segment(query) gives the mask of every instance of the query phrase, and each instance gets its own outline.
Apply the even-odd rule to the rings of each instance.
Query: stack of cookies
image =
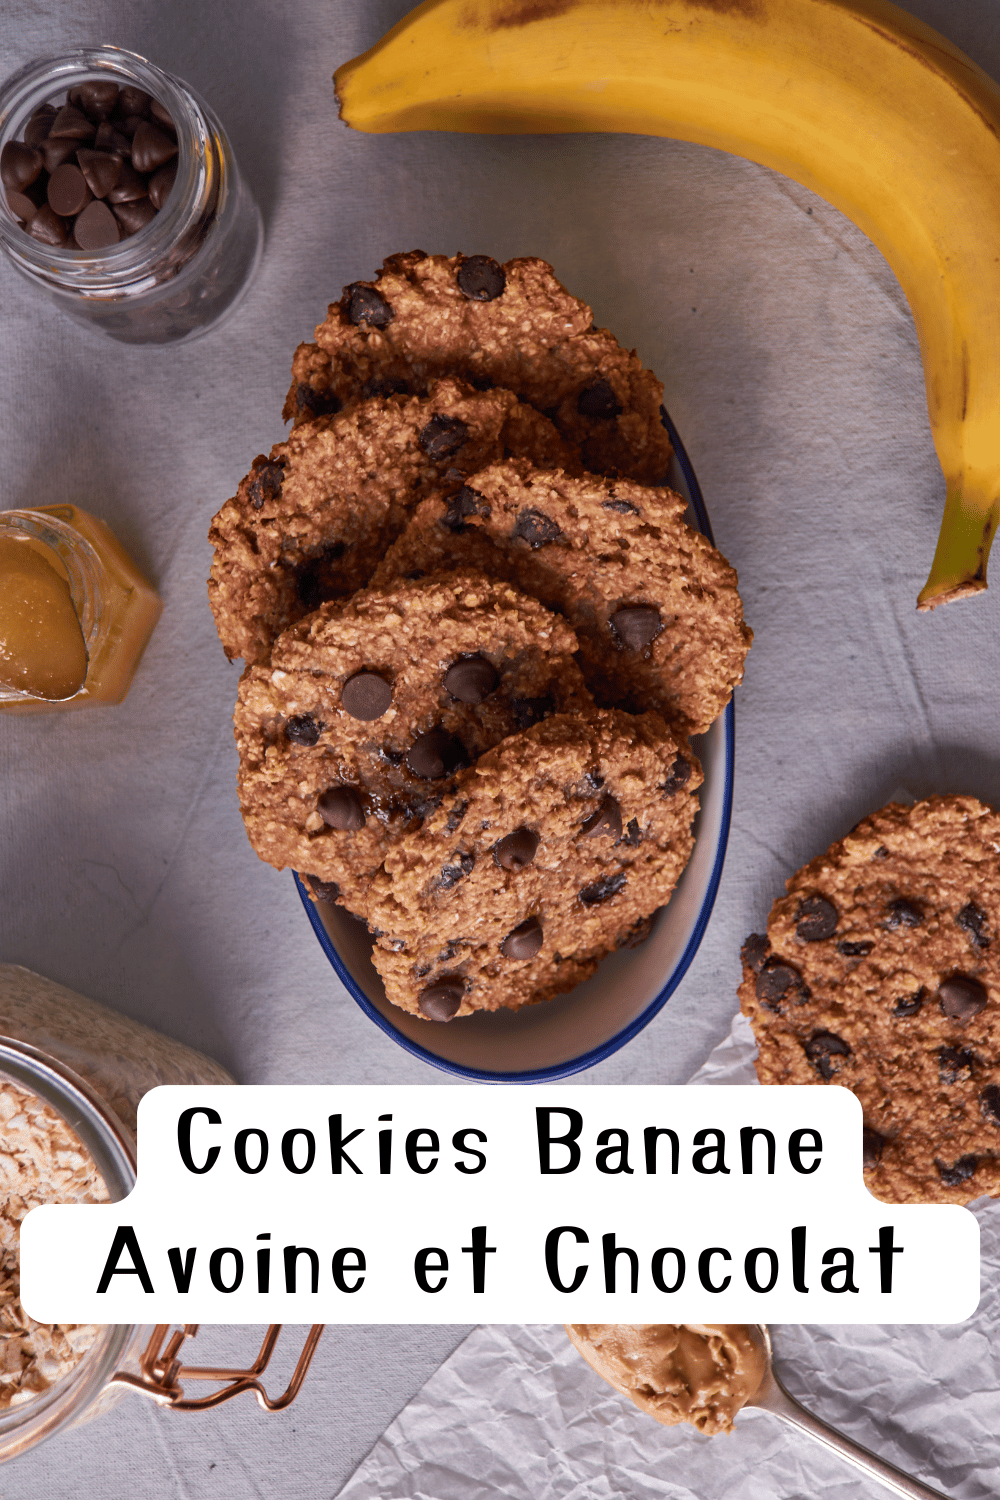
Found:
[[[744,623],[734,570],[684,519],[684,500],[662,485],[671,451],[660,418],[662,387],[537,260],[412,254],[390,257],[374,283],[352,283],[295,359],[285,415],[295,422],[289,438],[261,456],[213,521],[210,598],[226,654],[246,660],[235,716],[242,812],[253,847],[267,862],[305,874],[317,899],[337,902],[368,922],[375,939],[373,959],[392,1002],[430,1021],[539,1001],[574,987],[617,945],[642,939],[689,859],[701,770],[688,738],[709,728],[740,679],[752,635]]]

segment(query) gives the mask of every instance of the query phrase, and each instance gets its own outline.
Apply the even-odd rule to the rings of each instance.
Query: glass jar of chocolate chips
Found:
[[[262,250],[262,226],[258,208],[240,176],[227,137],[211,110],[182,82],[135,54],[105,45],[27,64],[0,88],[0,244],[17,269],[74,318],[129,344],[158,343],[198,337],[234,307],[249,283]]]

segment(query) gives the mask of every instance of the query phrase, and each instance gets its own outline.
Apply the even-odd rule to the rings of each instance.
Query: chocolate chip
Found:
[[[610,618],[610,624],[622,648],[635,651],[642,650],[653,642],[662,631],[663,627],[659,611],[655,607],[639,605],[631,605],[620,608]]]
[[[502,295],[506,287],[506,275],[502,266],[490,256],[476,255],[464,259],[458,269],[456,278],[459,289],[471,301],[486,302],[494,300]]]
[[[363,283],[353,283],[345,288],[343,305],[348,321],[355,326],[367,325],[380,329],[386,327],[394,317],[393,309],[377,290]]]
[[[446,825],[446,832],[451,833],[455,831],[460,825],[463,820],[468,807],[468,801],[464,802],[456,802],[451,809],[449,813]]]
[[[970,900],[957,914],[955,920],[976,948],[984,950],[989,948],[991,940],[984,934],[987,923],[987,914],[974,902]]]
[[[499,676],[496,670],[486,658],[479,654],[466,656],[453,663],[445,674],[443,680],[446,690],[458,701],[469,704],[479,704],[494,691],[499,681]]]
[[[951,1018],[965,1022],[971,1019],[986,1007],[988,997],[986,989],[979,981],[965,974],[956,973],[943,980],[938,986],[938,997],[942,1013]]]
[[[581,835],[588,838],[609,837],[614,841],[620,839],[622,832],[621,808],[616,799],[609,795],[604,800],[598,809],[585,820],[581,827]]]
[[[151,95],[133,85],[123,85],[120,90],[118,107],[122,115],[144,117],[149,113],[152,101]]]
[[[310,714],[290,717],[286,723],[284,732],[287,739],[294,743],[305,746],[313,746],[318,742],[323,726]]]
[[[98,126],[93,145],[95,151],[126,156],[131,152],[130,141],[108,122],[102,122]]]
[[[823,1078],[829,1081],[839,1069],[831,1059],[850,1055],[851,1050],[847,1042],[835,1034],[827,1031],[817,1031],[804,1046],[806,1056]]]
[[[627,846],[634,848],[638,847],[642,841],[642,834],[637,819],[634,818],[629,821],[624,838],[624,841]]]
[[[119,86],[110,80],[88,80],[76,91],[79,106],[91,120],[98,122],[106,120],[112,113],[119,101],[120,93]]]
[[[444,1022],[452,1020],[461,1006],[465,991],[465,983],[461,976],[445,976],[425,988],[418,997],[418,1007],[422,1014],[433,1021]]]
[[[872,854],[872,859],[886,859],[889,855],[889,849],[883,845],[879,845]]]
[[[62,217],[72,217],[81,212],[92,199],[92,195],[83,174],[77,165],[67,162],[57,168],[50,177],[47,188],[48,201],[53,211]]]
[[[52,121],[55,117],[56,111],[54,107],[46,105],[37,110],[25,127],[23,134],[23,144],[33,149],[37,149],[48,136]]]
[[[296,388],[296,407],[299,414],[306,410],[312,418],[324,415],[333,414],[340,410],[341,402],[332,390],[321,390],[306,383],[299,383]]]
[[[943,1184],[950,1187],[957,1187],[973,1177],[978,1166],[978,1158],[972,1153],[961,1157],[951,1164],[947,1164],[936,1158],[935,1163]]]
[[[61,218],[55,214],[49,205],[45,204],[35,213],[27,227],[29,234],[41,242],[54,247],[65,245],[67,238],[66,228]]]
[[[763,934],[750,933],[742,946],[740,955],[742,963],[755,975],[759,974],[770,950],[770,945],[767,936]]]
[[[502,942],[500,951],[504,957],[522,961],[531,959],[539,952],[543,944],[543,929],[538,917],[531,917],[512,930]]]
[[[686,785],[690,778],[691,772],[691,765],[682,755],[678,754],[671,767],[664,782],[659,785],[659,790],[666,796],[673,796]]]
[[[639,508],[624,499],[612,498],[602,502],[602,508],[620,514],[640,514]]]
[[[475,854],[471,852],[463,852],[458,854],[456,863],[443,866],[437,883],[439,888],[450,889],[471,872],[475,864]]]
[[[513,531],[513,537],[525,540],[533,550],[555,541],[562,535],[561,529],[552,519],[534,508],[525,508],[519,512]]]
[[[980,1095],[980,1105],[983,1118],[993,1125],[1000,1126],[1000,1087],[994,1084],[990,1084],[983,1089]]]
[[[88,187],[95,198],[102,199],[116,186],[123,167],[123,159],[119,154],[82,148],[77,153],[78,164]]]
[[[118,180],[113,188],[109,190],[107,197],[109,203],[113,205],[128,202],[139,201],[148,196],[148,187],[147,180],[137,172],[128,162],[124,161]]]
[[[901,997],[896,1000],[893,1010],[893,1015],[899,1017],[910,1017],[915,1015],[919,1012],[926,997],[926,989],[921,986],[917,991],[910,995]]]
[[[389,683],[377,673],[360,671],[347,680],[341,692],[342,707],[354,718],[366,722],[376,720],[386,713],[392,702],[392,689]]]
[[[882,925],[886,928],[891,930],[903,927],[914,928],[923,924],[923,912],[920,906],[905,898],[897,898],[888,903],[884,920]]]
[[[156,216],[156,210],[148,196],[136,200],[112,204],[112,210],[119,223],[128,235],[137,233],[148,225]]]
[[[800,973],[775,955],[771,955],[763,964],[758,974],[755,990],[757,997],[765,1008],[779,1012],[782,1002],[786,1000],[794,1004],[802,1004],[809,998],[810,992]]]
[[[338,597],[344,592],[343,570],[339,563],[346,549],[343,542],[332,544],[300,565],[295,571],[296,596],[307,613],[311,613],[327,600]]]
[[[552,714],[555,706],[551,696],[546,695],[529,699],[512,699],[509,704],[510,710],[513,715],[518,732],[522,732]]]
[[[74,224],[74,237],[79,247],[84,250],[99,250],[119,242],[121,236],[118,223],[110,208],[103,201],[95,198],[77,218]]]
[[[423,427],[418,436],[419,446],[426,455],[436,463],[453,455],[463,447],[468,438],[468,425],[460,418],[437,414]]]
[[[249,497],[254,509],[260,510],[266,503],[277,499],[281,492],[284,474],[284,462],[280,460],[270,461],[261,456],[254,461],[249,484]]]
[[[132,163],[137,171],[147,174],[153,173],[178,154],[178,146],[176,141],[149,122],[144,121],[138,128],[132,142]]]
[[[870,1170],[879,1165],[886,1140],[879,1132],[868,1126],[863,1126],[863,1170]]]
[[[163,105],[154,98],[150,100],[149,112],[151,117],[157,121],[165,129],[176,136],[176,129],[173,119]]]
[[[623,408],[620,404],[613,388],[608,381],[601,379],[581,391],[577,401],[577,408],[580,414],[595,419],[611,419],[621,414]]]
[[[51,125],[48,139],[54,138],[90,141],[94,139],[96,125],[79,110],[71,104],[66,104],[57,113]]]
[[[518,871],[530,865],[534,859],[540,840],[540,836],[523,825],[498,841],[493,850],[495,862],[502,868],[509,871]]]
[[[30,222],[37,210],[37,206],[30,197],[13,189],[7,189],[5,193],[7,204],[14,216],[25,224]]]
[[[442,524],[455,533],[462,533],[465,529],[463,522],[465,518],[474,515],[486,517],[490,516],[490,507],[483,496],[467,486],[464,486],[448,498],[446,512],[442,519]]]
[[[160,211],[171,194],[176,178],[178,165],[175,160],[163,166],[151,176],[148,186],[148,195],[155,208]]]
[[[308,882],[318,901],[335,905],[340,895],[340,887],[336,882],[322,880],[314,876],[308,876]]]
[[[796,937],[804,942],[814,942],[828,939],[836,930],[838,915],[836,907],[827,899],[817,894],[801,901],[796,927]]]
[[[939,1078],[942,1083],[951,1084],[958,1082],[962,1073],[972,1077],[977,1060],[975,1054],[967,1049],[957,1049],[943,1046],[938,1052]]]
[[[40,147],[43,157],[46,171],[51,173],[60,165],[74,158],[80,143],[73,138],[54,138],[50,137],[43,141]]]
[[[579,892],[579,899],[586,906],[594,906],[608,901],[627,885],[627,876],[623,871],[615,875],[603,877],[583,888]]]
[[[0,180],[5,188],[23,193],[26,188],[36,181],[44,167],[44,158],[41,152],[21,142],[11,141],[6,144],[0,154]]]
[[[437,780],[449,775],[467,763],[466,751],[460,741],[442,728],[438,727],[419,735],[406,753],[405,762],[411,772],[422,779]]]
[[[842,940],[837,943],[837,951],[844,956],[851,957],[864,957],[871,953],[874,947],[874,942],[866,940],[853,941],[849,940]]]
[[[353,785],[339,784],[326,789],[318,798],[317,808],[327,826],[338,831],[356,831],[362,828],[366,822],[363,800],[357,789]]]

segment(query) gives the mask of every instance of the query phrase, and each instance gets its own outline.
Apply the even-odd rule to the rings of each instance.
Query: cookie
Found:
[[[671,449],[660,419],[663,385],[606,331],[595,327],[590,308],[563,288],[547,263],[536,258],[520,258],[501,265],[486,255],[444,257],[416,251],[388,257],[375,281],[351,283],[316,330],[316,344],[301,344],[293,361],[293,381],[283,410],[286,420],[304,421],[361,395],[424,391],[437,377],[451,372],[479,387],[502,386],[551,417],[561,434],[581,453],[584,466],[596,472],[619,472],[649,485],[664,480]]]
[[[570,626],[507,585],[460,574],[358,593],[348,603],[329,603],[285,631],[275,642],[270,665],[248,667],[241,680],[234,721],[240,757],[239,794],[247,832],[258,856],[280,869],[288,867],[315,877],[350,910],[364,915],[367,884],[402,831],[448,799],[458,772],[508,736],[549,714],[587,710],[590,702],[573,656],[577,644]]]
[[[753,632],[745,625],[735,572],[708,541],[686,524],[684,499],[670,490],[537,468],[525,460],[509,460],[471,475],[463,488],[425,500],[375,573],[378,581],[453,566],[471,566],[491,576],[505,577],[567,617],[578,634],[584,675],[597,703],[639,711],[654,709],[689,733],[704,732],[723,709],[741,678]]]
[[[983,1194],[1000,1195],[1000,815],[971,797],[951,796],[921,800],[911,808],[893,803],[859,823],[848,835],[793,876],[770,914],[766,936],[752,933],[743,947],[742,1009],[752,1022],[760,1053],[756,1066],[761,1083],[837,1083],[857,1093],[864,1111],[864,1178],[873,1195],[888,1202],[967,1202]]]
[[[393,1004],[429,1020],[446,1021],[478,1010],[515,1009],[569,990],[589,976],[606,953],[646,935],[652,914],[666,903],[690,855],[701,768],[688,747],[672,735],[660,716],[596,710],[573,717],[556,715],[505,741],[457,778],[447,797],[389,851],[368,892],[368,917],[377,939],[372,958]]]
[[[226,655],[253,663],[266,662],[275,636],[328,599],[347,597],[366,584],[389,542],[398,535],[416,504],[433,489],[458,487],[469,472],[507,453],[526,454],[542,461],[576,462],[548,420],[504,391],[479,392],[454,380],[440,380],[425,397],[390,396],[357,403],[339,415],[314,418],[257,460],[236,493],[214,517],[209,537],[215,548],[208,593]]]

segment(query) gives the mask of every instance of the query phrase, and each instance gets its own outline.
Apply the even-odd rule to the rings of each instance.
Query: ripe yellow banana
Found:
[[[818,193],[854,220],[886,256],[909,300],[920,338],[932,432],[948,488],[932,572],[917,602],[924,609],[986,589],[987,556],[1000,516],[1000,88],[946,39],[885,0],[426,0],[371,50],[341,67],[334,76],[343,120],[363,131],[440,130],[486,133],[558,133],[602,130],[677,137],[724,149],[776,169]]]

